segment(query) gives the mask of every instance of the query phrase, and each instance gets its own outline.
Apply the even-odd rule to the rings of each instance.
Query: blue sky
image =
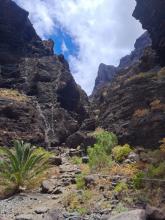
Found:
[[[91,93],[94,85],[100,63],[104,63],[108,65],[118,65],[120,58],[128,54],[133,50],[135,41],[144,31],[141,26],[141,24],[132,17],[132,14],[136,4],[135,0],[27,0],[14,0],[18,4],[29,12],[29,17],[35,28],[39,36],[43,39],[53,38],[55,42],[55,54],[63,53],[68,61],[70,66],[71,71],[77,83],[89,94]]]
[[[50,37],[53,41],[54,39],[55,45],[54,50],[56,54],[63,54],[67,60],[69,60],[69,56],[71,55],[76,57],[78,53],[79,50],[78,45],[76,45],[72,38],[65,30],[61,30],[61,28],[59,28],[56,30],[56,34],[50,35]]]

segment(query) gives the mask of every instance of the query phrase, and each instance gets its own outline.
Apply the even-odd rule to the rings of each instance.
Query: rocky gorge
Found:
[[[116,133],[122,143],[127,142],[134,146],[155,147],[164,136],[164,125],[160,123],[164,122],[164,102],[165,104],[164,95],[164,68],[163,61],[164,57],[163,52],[163,33],[157,29],[160,26],[156,24],[163,25],[163,16],[160,12],[160,7],[164,7],[164,2],[160,1],[154,1],[147,3],[144,1],[137,1],[137,5],[134,11],[133,16],[141,22],[144,28],[149,31],[145,33],[135,42],[134,49],[131,54],[121,59],[120,63],[118,67],[108,66],[101,64],[96,81],[94,90],[91,98],[93,103],[93,108],[96,114],[97,121],[97,125]],[[153,16],[151,19],[147,15],[148,13]],[[155,20],[155,16],[159,21]]]
[[[0,220],[38,220],[42,219],[49,220],[64,219],[77,220],[81,219],[138,220],[164,220],[165,201],[164,188],[164,183],[165,133],[165,49],[164,17],[165,2],[161,0],[138,0],[133,15],[137,19],[141,22],[146,32],[136,40],[134,52],[122,58],[118,67],[102,64],[100,65],[93,92],[89,98],[74,79],[68,64],[63,55],[56,55],[54,51],[54,42],[50,40],[42,40],[37,34],[28,17],[28,12],[21,8],[11,0],[0,0],[0,145],[10,149],[14,140],[22,140],[36,146],[41,146],[54,154],[51,160],[51,168],[48,172],[48,177],[36,188],[30,191],[26,190],[18,194],[4,199],[0,189]],[[99,170],[91,168],[88,146],[93,146],[98,150],[97,136],[96,132],[104,129],[106,139],[109,131],[117,134],[116,150],[122,149],[126,150],[119,160],[115,158],[115,151],[111,150],[111,155],[108,159],[108,167]],[[151,174],[153,182],[147,183],[149,177],[139,177],[145,173]],[[103,164],[107,162],[107,155],[103,155]],[[112,140],[106,142],[107,146]]]

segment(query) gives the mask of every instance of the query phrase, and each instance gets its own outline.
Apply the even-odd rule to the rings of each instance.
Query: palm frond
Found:
[[[28,181],[31,182],[44,172],[49,166],[49,162],[48,162],[51,155],[46,151],[41,148],[37,149],[34,149],[29,143],[25,143],[22,141],[17,141],[14,141],[14,148],[10,149],[3,147],[0,148],[0,155],[3,159],[0,162],[0,177],[7,181],[10,181],[15,184],[17,189],[27,183]]]

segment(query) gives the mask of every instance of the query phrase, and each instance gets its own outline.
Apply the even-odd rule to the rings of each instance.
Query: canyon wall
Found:
[[[143,26],[148,32],[151,39],[150,41],[146,33],[137,40],[135,44],[135,50],[129,55],[121,59],[119,67],[116,68],[114,75],[110,69],[106,73],[108,76],[101,86],[97,87],[98,83],[98,79],[101,79],[101,74],[99,69],[99,74],[92,98],[93,103],[93,107],[97,121],[97,126],[103,127],[107,130],[115,132],[118,135],[120,143],[128,143],[134,146],[155,147],[159,145],[159,141],[165,136],[164,132],[165,128],[165,70],[164,66],[165,64],[164,60],[165,56],[164,38],[165,34],[164,30],[164,16],[165,2],[161,0],[137,0],[137,5],[133,14],[141,22]],[[139,52],[137,49],[138,45],[141,45]],[[105,78],[104,73],[102,78]]]
[[[89,117],[89,105],[88,98],[84,91],[77,85],[72,76],[69,69],[69,65],[62,55],[56,56],[53,51],[54,43],[52,40],[46,41],[42,41],[35,31],[28,18],[28,13],[10,0],[0,0],[0,86],[1,90],[0,95],[0,128],[1,132],[0,139],[0,144],[5,144],[10,145],[12,139],[21,139],[45,146],[49,147],[53,147],[58,145],[64,143],[68,136],[79,130],[84,120]],[[10,94],[8,94],[13,91],[18,91],[22,96],[26,95],[27,99],[17,99]]]

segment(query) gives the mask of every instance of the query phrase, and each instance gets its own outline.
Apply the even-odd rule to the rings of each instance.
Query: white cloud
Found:
[[[120,58],[130,52],[136,39],[142,32],[141,25],[131,16],[135,6],[135,1],[131,0],[27,0],[29,1],[21,0],[14,0],[20,5],[30,12],[30,18],[40,36],[44,38],[55,32],[57,23],[61,25],[72,37],[79,48],[78,57],[70,56],[69,58],[70,68],[76,80],[87,92],[89,95],[92,90],[97,73],[98,67],[100,63],[112,64],[117,65]],[[62,49],[67,49],[64,44]]]
[[[68,50],[68,49],[64,40],[63,39],[61,47],[63,54],[69,51]]]

